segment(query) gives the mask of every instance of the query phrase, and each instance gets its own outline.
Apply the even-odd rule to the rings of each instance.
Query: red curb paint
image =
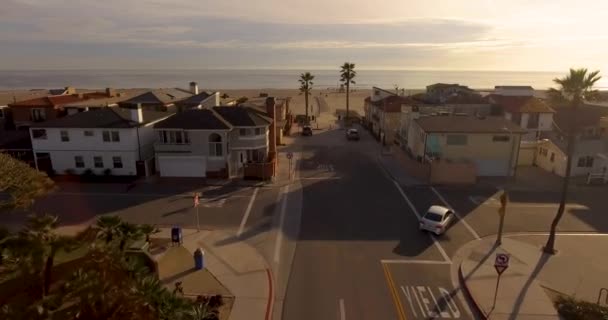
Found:
[[[267,303],[265,320],[271,320],[272,318],[272,311],[271,309],[273,297],[273,284],[271,271],[267,268],[266,270],[268,281],[269,294]]]

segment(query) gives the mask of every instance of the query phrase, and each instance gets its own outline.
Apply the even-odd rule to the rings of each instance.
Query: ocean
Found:
[[[0,89],[60,88],[67,86],[74,86],[78,88],[133,88],[186,87],[190,81],[197,81],[201,89],[295,89],[299,87],[298,78],[300,73],[308,71],[315,75],[314,86],[318,88],[335,87],[339,85],[339,70],[144,70],[84,70],[4,71],[0,70]],[[356,87],[362,89],[374,86],[391,89],[396,85],[408,89],[424,89],[427,85],[439,82],[450,83],[457,83],[477,89],[485,89],[492,88],[496,85],[530,85],[537,89],[545,89],[553,86],[552,79],[562,76],[566,73],[550,72],[473,71],[424,71],[402,70],[357,70]],[[598,89],[608,89],[608,79],[604,78],[598,85]]]

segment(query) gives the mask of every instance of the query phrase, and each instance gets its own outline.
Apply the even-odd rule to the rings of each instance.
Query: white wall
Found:
[[[57,174],[66,174],[65,170],[72,169],[75,174],[82,174],[85,170],[90,169],[97,175],[103,175],[105,170],[109,168],[112,175],[136,175],[136,166],[137,152],[133,151],[115,151],[111,152],[97,151],[89,151],[85,152],[79,151],[52,151],[50,154],[53,168]],[[94,168],[94,156],[102,156],[104,168]],[[123,168],[113,168],[113,161],[112,157],[120,156],[122,160]],[[75,156],[82,156],[85,164],[85,168],[76,168],[75,161]]]
[[[46,128],[47,139],[32,139],[32,146],[34,150],[42,150],[49,151],[58,150],[93,151],[133,151],[137,149],[137,137],[135,128],[121,129],[102,129],[50,128]],[[119,131],[120,142],[103,142],[102,131]],[[61,141],[60,131],[68,131],[70,141],[66,142]],[[94,132],[93,136],[84,136],[84,130]],[[30,129],[30,135],[31,131],[36,129]]]

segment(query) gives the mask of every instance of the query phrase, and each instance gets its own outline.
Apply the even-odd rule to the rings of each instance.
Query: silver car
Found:
[[[434,205],[429,208],[425,214],[421,217],[419,226],[420,230],[426,230],[434,233],[437,235],[443,234],[450,224],[454,218],[454,212],[448,208],[442,206]]]

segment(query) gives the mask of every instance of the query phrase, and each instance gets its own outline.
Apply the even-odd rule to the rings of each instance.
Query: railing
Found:
[[[603,184],[608,182],[608,174],[606,173],[589,173],[587,177],[587,184],[597,183],[598,182]]]
[[[608,288],[601,288],[599,291],[597,303],[599,305],[601,301],[602,293],[606,292],[605,304],[608,304]]]

